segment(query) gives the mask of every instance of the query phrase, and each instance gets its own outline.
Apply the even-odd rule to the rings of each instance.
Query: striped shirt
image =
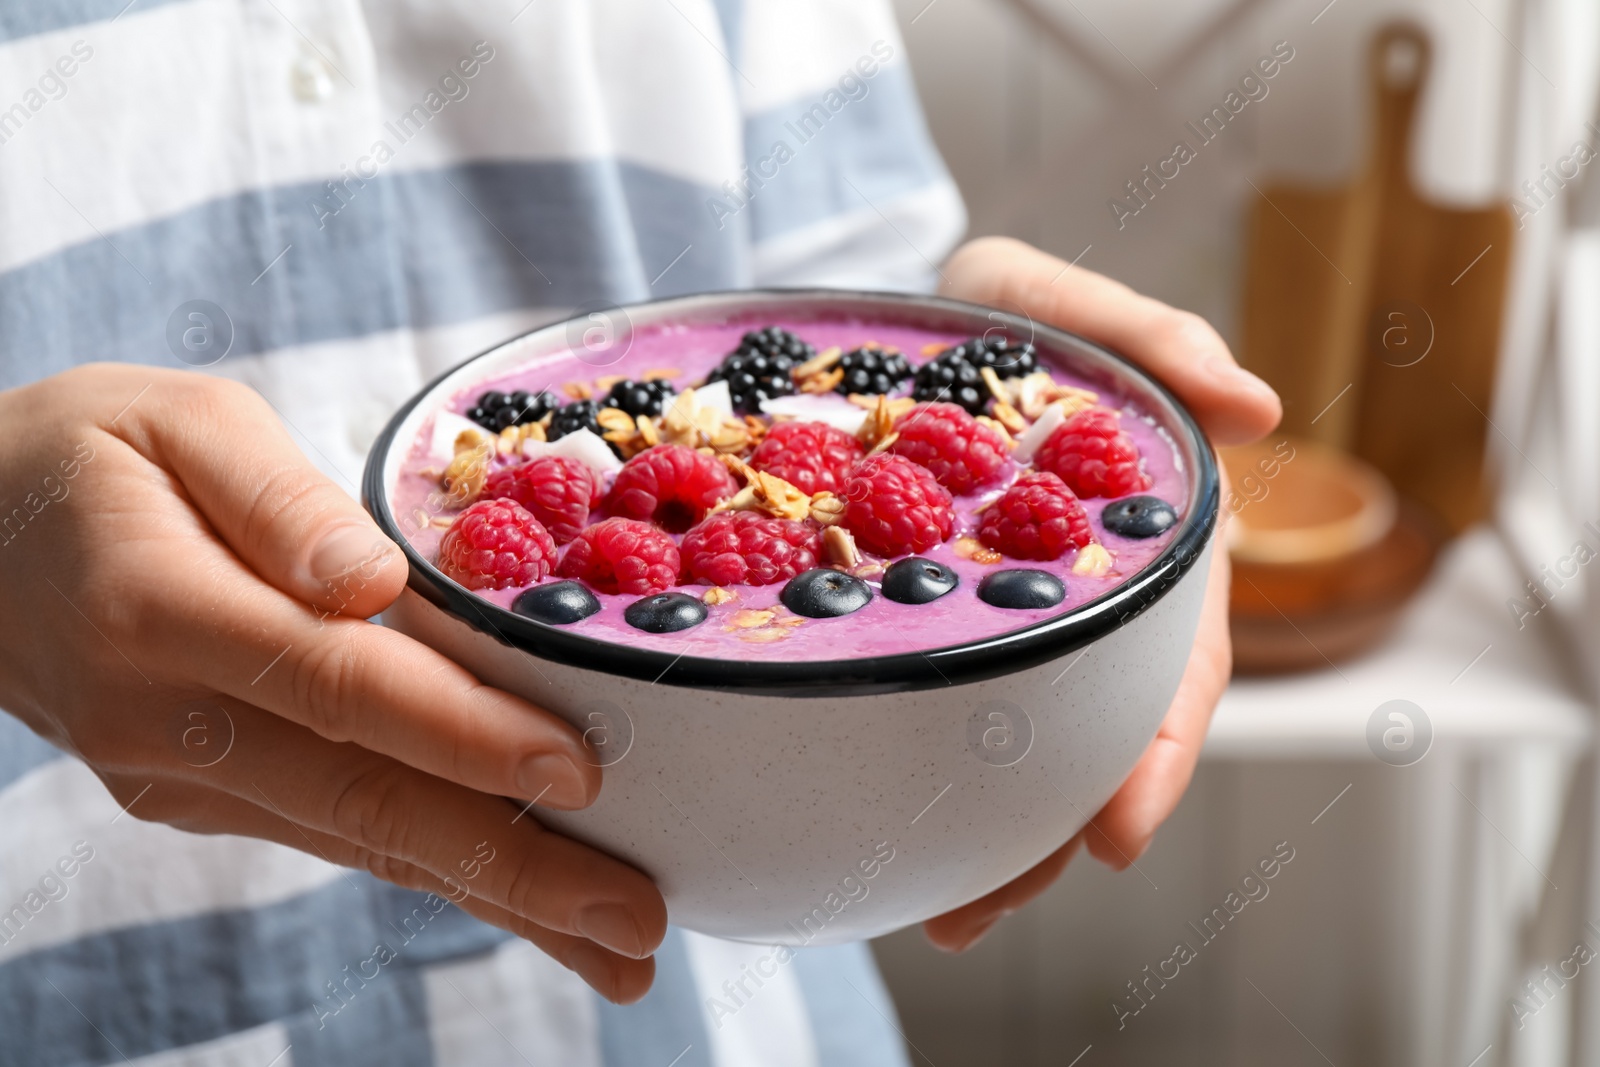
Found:
[[[389,413],[437,372],[495,341],[576,310],[706,289],[793,284],[921,288],[965,227],[961,203],[925,131],[888,0],[7,0],[0,8],[0,386],[20,385],[94,358],[198,369],[247,382],[269,399],[312,461],[353,492],[366,450]],[[743,998],[732,1017],[707,1005],[772,951],[670,930],[652,992],[634,1007],[613,1007],[532,947],[432,899],[255,839],[191,836],[121,811],[88,769],[0,714],[0,1065],[156,1064],[297,1067],[319,1064],[824,1065],[905,1063],[890,1003],[864,946],[803,950]]]

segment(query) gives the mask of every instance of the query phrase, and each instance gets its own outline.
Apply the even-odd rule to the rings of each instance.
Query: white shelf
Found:
[[[1594,713],[1574,690],[1552,646],[1550,629],[1535,622],[1520,630],[1506,600],[1521,595],[1524,583],[1494,532],[1477,529],[1454,543],[1387,643],[1360,660],[1311,673],[1281,677],[1235,679],[1218,707],[1203,754],[1209,758],[1344,758],[1368,753],[1365,732],[1368,718],[1379,704],[1396,698],[1410,700],[1424,709],[1433,724],[1435,745],[1496,746],[1511,742],[1580,746],[1589,742]]]

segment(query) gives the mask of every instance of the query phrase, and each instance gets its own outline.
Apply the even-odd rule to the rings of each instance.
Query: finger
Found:
[[[1082,841],[1079,834],[1040,863],[1009,883],[976,900],[924,923],[924,934],[934,946],[948,952],[962,952],[981,940],[996,923],[1038,896],[1057,880]]]
[[[440,878],[459,877],[465,862],[482,868],[471,889],[475,896],[550,929],[589,939],[635,959],[652,953],[665,935],[666,909],[659,892],[647,876],[615,859],[546,829],[511,802],[445,781],[353,745],[334,744],[267,712],[227,700],[236,738],[227,757],[212,767],[195,770],[196,779],[268,809],[296,824],[415,865]]]
[[[117,432],[158,465],[170,471],[223,541],[259,576],[298,601],[355,616],[370,617],[390,604],[404,586],[407,568],[401,550],[383,534],[351,495],[317,470],[291,439],[273,410],[255,391],[233,382],[196,375],[163,375]]]
[[[1090,854],[1114,869],[1122,870],[1133,862],[1146,850],[1156,831],[1176,807],[1191,780],[1213,712],[1232,671],[1227,615],[1230,568],[1226,552],[1218,545],[1214,551],[1197,639],[1174,701],[1157,735],[1125,782],[1093,820],[1085,841]]]
[[[1005,308],[1020,308],[1033,318],[1079,334],[1108,347],[1139,364],[1169,388],[1191,409],[1210,435],[1220,444],[1242,444],[1262,437],[1278,423],[1282,412],[1278,396],[1264,381],[1239,366],[1221,337],[1203,318],[1139,294],[1120,283],[1008,238],[983,238],[963,246],[945,266],[942,291],[958,298]]]
[[[214,789],[165,779],[143,798],[151,802],[143,808],[144,818],[195,833],[238,835],[270,841],[310,854],[336,865],[361,870],[400,887],[433,894],[452,903],[474,917],[529,941],[572,971],[603,996],[617,1003],[632,1003],[647,993],[654,975],[654,958],[634,959],[616,954],[590,940],[548,930],[472,894],[474,880],[462,872],[444,880],[416,865],[355,845],[341,838],[295,824],[264,807]]]
[[[331,741],[349,741],[432,774],[483,791],[522,797],[569,809],[587,806],[599,794],[601,774],[578,732],[560,718],[500,690],[483,685],[468,671],[431,649],[391,629],[337,616],[322,617],[259,583],[216,548],[216,560],[203,560],[204,545],[193,553],[214,579],[198,586],[170,583],[159,627],[147,627],[139,638],[148,660],[166,665],[178,678],[191,679],[308,728]]]
[[[470,895],[458,905],[470,914],[525,939],[575,973],[608,1000],[623,1005],[635,1003],[649,993],[655,974],[655,963],[653,955],[637,959],[617,954],[590,940],[549,930]]]

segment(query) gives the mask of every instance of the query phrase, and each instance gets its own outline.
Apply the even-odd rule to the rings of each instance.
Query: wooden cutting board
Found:
[[[1425,200],[1409,178],[1415,113],[1430,70],[1431,43],[1419,25],[1397,21],[1378,31],[1369,50],[1370,129],[1366,159],[1351,185],[1320,189],[1280,183],[1261,184],[1249,220],[1241,354],[1243,362],[1275,386],[1285,400],[1284,431],[1341,447],[1371,462],[1411,499],[1458,532],[1485,514],[1484,456],[1514,228],[1508,203],[1473,210],[1442,206]]]

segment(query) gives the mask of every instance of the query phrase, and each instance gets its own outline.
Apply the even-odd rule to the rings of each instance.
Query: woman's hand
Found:
[[[1019,312],[1103,344],[1142,366],[1183,400],[1217,445],[1242,444],[1262,437],[1278,423],[1282,406],[1269,386],[1237,365],[1224,342],[1205,320],[1138,294],[1116,282],[1009,239],[985,238],[965,244],[944,267],[944,295]],[[1161,823],[1171,814],[1190,781],[1212,713],[1232,673],[1227,611],[1229,572],[1227,553],[1214,551],[1196,643],[1173,702],[1158,733],[1124,784],[1084,830],[1035,868],[984,897],[925,923],[926,934],[937,947],[959,952],[976,942],[1001,918],[1038,896],[1057,878],[1081,843],[1106,865],[1122,870],[1144,852]]]
[[[642,873],[521,817],[525,802],[575,810],[596,799],[602,779],[575,730],[552,714],[479,682],[455,663],[398,633],[364,621],[390,604],[405,586],[406,561],[353,499],[309,465],[259,395],[228,381],[133,366],[82,367],[0,397],[0,705],[87,764],[131,815],[196,832],[246,835],[285,844],[409,888],[431,891],[536,944],[612,1000],[634,1001],[648,989],[667,918],[659,892]]]

